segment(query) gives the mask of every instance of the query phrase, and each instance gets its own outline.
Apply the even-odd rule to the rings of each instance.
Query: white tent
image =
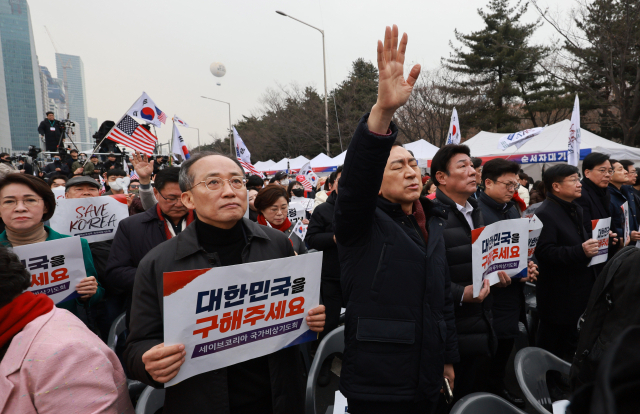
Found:
[[[332,158],[332,160],[337,166],[345,164],[344,163],[347,151],[345,149],[345,151],[338,155]]]
[[[284,158],[276,163],[272,165],[267,169],[262,171],[284,171],[288,168],[293,169],[299,169],[310,160],[303,156],[299,156],[295,158]]]
[[[403,145],[405,149],[412,151],[414,156],[418,161],[418,165],[423,168],[426,168],[428,160],[431,160],[439,148],[421,138],[420,140]]]
[[[293,169],[299,169],[311,160],[301,155],[297,157],[290,160],[290,168]]]
[[[254,167],[259,171],[266,171],[270,170],[271,167],[276,164],[274,161],[270,159],[271,160],[265,161],[259,161],[254,164]]]
[[[314,157],[311,161],[311,168],[331,167],[335,167],[336,165],[334,160],[330,157],[323,153],[321,153]]]
[[[501,133],[494,133],[482,131],[472,138],[462,143],[470,148],[472,156],[488,159],[499,157],[515,161],[521,164],[524,171],[535,179],[540,179],[543,165],[555,165],[555,163],[566,163],[570,121],[564,120],[553,125],[547,127],[538,135],[534,137],[519,149],[514,146],[509,147],[504,151],[498,149],[498,140],[507,134]],[[640,164],[640,149],[619,144],[596,135],[582,128],[581,133],[581,159],[592,152],[599,152],[607,154],[616,159],[627,159]]]

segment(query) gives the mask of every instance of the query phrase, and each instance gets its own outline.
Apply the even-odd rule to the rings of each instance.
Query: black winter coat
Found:
[[[339,190],[335,208],[335,226],[341,272],[341,285],[346,306],[345,345],[339,389],[347,398],[368,401],[420,401],[437,399],[442,385],[444,364],[458,362],[458,357],[453,308],[443,235],[444,221],[440,212],[430,200],[419,199],[425,215],[428,238],[426,244],[414,215],[406,215],[400,206],[378,196],[386,163],[397,134],[397,127],[391,123],[392,134],[385,136],[373,135],[368,129],[366,114],[360,121],[350,144],[339,185]]]
[[[619,189],[610,183],[608,188],[611,195],[611,214],[612,212],[611,230],[619,235],[621,239],[624,237],[624,229],[625,225],[624,220],[624,215],[621,206],[626,202],[628,202],[629,212],[629,231],[638,231],[638,226],[637,213],[635,200],[635,196],[632,191],[633,187],[628,185],[624,185]],[[618,249],[610,249],[609,257],[611,258]]]
[[[582,210],[577,204],[564,201],[555,196],[550,194],[540,207],[536,211],[537,217],[542,221],[543,225],[535,253],[538,260],[539,270],[536,293],[537,299],[537,308],[541,319],[547,323],[575,325],[586,308],[590,293],[596,276],[593,268],[587,266],[591,259],[585,255],[582,244],[590,238],[583,227]]]
[[[337,195],[334,191],[328,198],[326,202],[321,204],[316,208],[311,216],[305,240],[309,247],[323,252],[322,271],[322,278],[327,279],[340,280],[340,267],[337,244],[334,240],[333,217]]]
[[[488,355],[493,354],[496,344],[491,323],[491,294],[486,297],[483,303],[461,303],[465,287],[473,284],[472,271],[472,260],[471,229],[463,214],[456,208],[456,203],[438,189],[435,201],[442,210],[446,216],[446,227],[444,231],[444,237],[446,249],[446,257],[450,269],[452,294],[454,303],[456,327],[461,358],[469,358],[480,355]],[[476,199],[472,196],[467,200],[473,208],[472,217],[475,229],[484,226],[484,220]]]
[[[586,177],[581,180],[582,186],[582,195],[573,202],[581,207],[583,216],[582,221],[587,236],[591,238],[593,233],[592,224],[592,220],[607,218],[611,217],[611,195],[608,188],[601,189],[592,182]],[[619,245],[613,245],[611,238],[609,244],[610,253],[608,257],[612,257],[618,249]],[[606,266],[606,262],[593,266],[597,276],[602,270]],[[611,230],[615,231],[612,225]]]
[[[178,235],[151,250],[139,264],[135,279],[130,330],[124,353],[124,361],[131,377],[156,388],[163,388],[162,384],[155,382],[147,372],[142,361],[142,355],[154,346],[163,343],[163,272],[211,268],[220,262],[216,254],[208,255],[198,242],[195,220]],[[164,408],[164,414],[181,413],[206,413],[229,414],[227,368],[217,370],[197,375],[166,389]],[[304,413],[303,379],[298,346],[291,346],[267,356],[270,374],[273,410],[274,414]],[[242,263],[249,263],[286,257],[294,255],[291,243],[281,231],[263,226],[243,218],[242,223],[245,231],[247,243],[242,252]]]
[[[53,175],[57,174],[61,174],[67,176],[68,176],[69,172],[69,168],[68,168],[67,164],[61,161],[55,161],[45,166],[44,171],[47,177],[53,176]],[[60,168],[60,171],[56,171],[56,168]]]
[[[38,130],[39,134],[44,136],[46,142],[51,143],[55,142],[56,146],[60,140],[60,137],[64,131],[65,127],[59,120],[54,120],[52,124],[47,118],[39,123]],[[52,126],[56,130],[50,131]]]
[[[511,284],[503,288],[495,286],[491,288],[492,302],[492,325],[496,334],[499,339],[504,339],[517,338],[519,334],[519,328],[518,324],[522,307],[524,303],[523,284],[520,278],[513,278]],[[479,199],[479,207],[482,212],[485,226],[500,221],[512,219],[519,219],[520,215],[517,210],[513,201],[506,203],[498,203],[495,201],[484,192],[481,192]]]

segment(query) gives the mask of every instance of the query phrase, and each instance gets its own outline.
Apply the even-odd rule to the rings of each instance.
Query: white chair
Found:
[[[316,383],[323,361],[330,355],[334,353],[342,353],[344,350],[344,326],[340,326],[326,335],[319,345],[312,363],[307,380],[305,403],[305,414],[316,414],[315,401],[315,389]],[[333,412],[333,406],[329,406],[326,412],[328,414]]]
[[[141,394],[135,409],[135,414],[155,414],[155,412],[164,406],[165,393],[165,389],[156,389],[148,385]]]

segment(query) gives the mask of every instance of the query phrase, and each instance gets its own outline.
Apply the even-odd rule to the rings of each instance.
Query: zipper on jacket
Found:
[[[376,271],[373,278],[371,288],[373,290],[375,285],[378,278],[378,275],[381,269],[381,268],[385,254],[387,245],[388,244],[384,243],[382,249],[381,253],[376,270]]]

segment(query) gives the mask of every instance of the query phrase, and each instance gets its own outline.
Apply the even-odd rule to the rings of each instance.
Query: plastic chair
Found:
[[[534,283],[526,282],[524,289],[525,303],[525,312],[527,316],[527,328],[529,336],[529,344],[535,344],[535,340],[538,326],[539,322],[539,315],[537,309],[536,286]]]
[[[165,389],[156,389],[148,385],[141,394],[135,409],[135,414],[155,414],[155,412],[164,406],[165,393]]]
[[[115,353],[116,351],[116,347],[118,339],[118,335],[122,334],[126,330],[126,326],[125,322],[126,312],[124,312],[116,318],[112,324],[108,335],[107,344],[110,349]]]
[[[523,392],[526,399],[534,408],[540,414],[552,414],[552,401],[549,392],[546,380],[546,375],[547,371],[552,370],[558,371],[562,374],[569,375],[571,366],[569,363],[540,348],[533,347],[529,347],[518,351],[515,357],[515,372],[518,383]]]
[[[507,401],[493,394],[485,393],[473,393],[461,398],[451,409],[450,414],[527,414],[523,411],[514,406]]]
[[[334,353],[342,353],[344,350],[344,326],[340,326],[326,335],[319,345],[314,358],[307,380],[305,403],[305,414],[316,414],[315,397],[315,386],[323,361],[330,355]],[[333,412],[333,406],[329,406],[327,410],[328,413]]]

